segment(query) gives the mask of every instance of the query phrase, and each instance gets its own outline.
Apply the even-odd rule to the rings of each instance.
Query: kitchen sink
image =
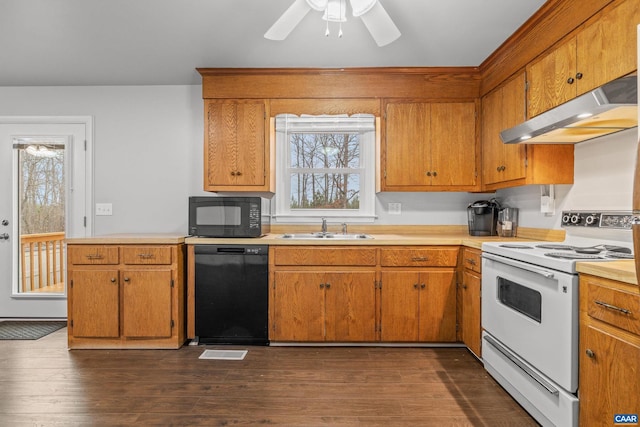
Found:
[[[356,240],[373,239],[373,237],[369,235],[360,233],[352,234],[329,233],[317,232],[315,233],[292,233],[284,234],[279,238],[295,240],[312,239],[340,240]]]

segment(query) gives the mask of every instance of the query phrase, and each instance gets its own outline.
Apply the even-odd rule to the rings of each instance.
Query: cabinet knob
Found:
[[[324,283],[320,283],[319,287],[322,289],[323,287],[324,289],[325,284]]]
[[[115,284],[116,280],[115,278],[111,278],[110,280],[113,284],[114,282]]]
[[[326,289],[328,289],[332,286],[331,285],[330,283],[326,283],[325,286]]]
[[[240,176],[243,174],[239,171],[236,171],[236,176]]]
[[[130,280],[130,278],[126,277],[124,279],[125,282],[129,282]]]
[[[586,349],[585,354],[586,352],[586,355],[590,358],[595,358],[595,353],[590,349]]]
[[[426,174],[426,176],[431,176],[431,172],[429,171],[427,171]]]
[[[435,177],[436,175],[437,177],[437,173],[435,170],[432,175]]]
[[[426,285],[423,283],[420,285],[421,289],[425,289]]]
[[[581,72],[578,72],[576,75],[576,79],[582,79],[583,75]]]
[[[419,284],[415,283],[417,284],[414,284],[414,289],[418,289],[419,288]]]
[[[235,171],[231,171],[231,175],[234,176],[236,176],[236,172]]]
[[[573,77],[569,77],[567,80],[568,85],[569,84],[573,84],[575,80],[574,79]]]
[[[464,285],[463,283],[462,287],[463,289],[467,289],[467,285]]]

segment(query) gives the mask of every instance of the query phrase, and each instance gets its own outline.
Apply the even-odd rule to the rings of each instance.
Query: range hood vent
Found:
[[[617,79],[537,116],[519,125],[501,132],[500,137],[505,144],[572,144],[607,135],[638,126],[637,93],[637,76],[633,75]]]

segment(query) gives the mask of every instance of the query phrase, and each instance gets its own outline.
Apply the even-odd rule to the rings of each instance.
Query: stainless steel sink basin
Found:
[[[326,233],[317,232],[315,233],[294,233],[284,234],[279,238],[285,239],[298,240],[311,239],[340,240],[356,240],[373,239],[373,237],[369,235],[360,233],[354,234]]]

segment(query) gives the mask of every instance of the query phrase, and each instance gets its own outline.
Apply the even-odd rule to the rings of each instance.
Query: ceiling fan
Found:
[[[325,35],[329,35],[328,22],[346,22],[346,0],[295,0],[293,4],[289,7],[264,35],[265,38],[272,40],[284,40],[311,10],[324,12],[323,18],[327,23],[327,29]],[[382,47],[396,40],[401,34],[388,14],[378,0],[348,0],[354,17],[360,17],[378,46]],[[340,27],[339,38],[343,35]]]

